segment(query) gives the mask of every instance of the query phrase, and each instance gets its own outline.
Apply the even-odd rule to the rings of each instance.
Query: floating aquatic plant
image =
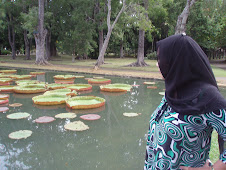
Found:
[[[13,91],[16,93],[24,93],[28,94],[37,93],[45,92],[46,91],[46,87],[45,84],[21,84],[23,85],[15,86],[13,89]]]
[[[99,79],[95,78],[92,78],[94,79],[90,79],[89,78],[88,83],[95,84],[102,84],[111,83],[111,79],[97,78]]]
[[[15,87],[13,85],[9,85],[7,86],[0,86],[0,91],[5,92],[9,92],[13,91],[13,87]]]
[[[12,103],[14,104],[9,104],[10,107],[19,107],[23,105],[24,104],[18,103]]]
[[[141,115],[141,113],[123,113],[124,116],[129,117],[135,117]]]
[[[65,102],[69,97],[70,96],[59,94],[50,94],[46,95],[42,95],[36,96],[32,98],[33,102],[38,105],[57,105],[65,103]]]
[[[9,108],[7,107],[0,107],[0,112],[5,112],[9,110]]]
[[[84,115],[80,116],[81,119],[86,120],[97,120],[101,118],[101,116],[97,114],[86,114],[88,115]]]
[[[69,89],[65,88],[63,89],[58,89],[45,92],[44,95],[55,94],[60,94],[64,95],[73,96],[77,95],[77,92],[74,90]]]
[[[55,114],[55,118],[66,119],[72,119],[78,116],[74,113],[61,113],[56,115]]]
[[[17,112],[19,113],[15,113],[7,115],[6,117],[10,119],[22,119],[27,118],[31,115],[29,113],[23,112]]]
[[[16,131],[9,134],[9,138],[12,139],[25,139],[31,136],[32,132],[33,131],[27,130],[18,130],[20,131]]]
[[[117,84],[111,84],[100,86],[100,88],[102,91],[113,92],[117,92],[130,91],[132,87],[131,85],[125,84],[119,84],[115,83]]]
[[[142,84],[151,85],[155,84],[155,82],[145,82]]]
[[[76,131],[82,131],[90,129],[89,128],[89,126],[85,124],[81,121],[75,121],[70,123],[69,123],[65,125],[64,124],[64,128],[67,130]]]
[[[65,80],[70,79],[75,79],[75,76],[73,75],[55,75],[54,78],[55,79]]]
[[[66,87],[72,90],[81,91],[91,90],[92,89],[92,85],[88,84],[74,84],[72,85],[67,85]]]
[[[51,83],[53,84],[48,84],[47,87],[52,90],[64,88],[68,85],[63,84]]]
[[[55,119],[53,117],[47,116],[44,116],[40,117],[36,119],[35,120],[36,123],[49,123],[54,121]]]
[[[0,99],[0,104],[5,104],[9,102],[9,100],[7,99]]]

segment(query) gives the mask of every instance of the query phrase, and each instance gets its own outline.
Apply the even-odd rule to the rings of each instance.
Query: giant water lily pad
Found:
[[[52,90],[65,88],[67,85],[63,84],[51,83],[53,84],[48,84],[47,87]]]
[[[11,78],[12,74],[0,74],[0,78]]]
[[[22,85],[33,84],[45,84],[45,82],[41,82],[37,80],[19,80],[14,82],[18,85]]]
[[[46,87],[45,84],[27,84],[29,85],[25,84],[27,85],[21,84],[23,85],[15,86],[13,89],[13,91],[16,93],[24,93],[28,94],[37,93],[45,92],[46,91]]]
[[[5,104],[9,102],[9,100],[7,99],[0,99],[0,104]]]
[[[0,78],[0,84],[3,83],[8,83],[14,81],[10,78]]]
[[[66,119],[72,119],[78,116],[74,113],[61,113],[56,115],[55,114],[55,118]]]
[[[100,86],[100,89],[103,91],[113,92],[117,92],[130,91],[132,87],[131,85],[125,84],[110,84],[106,85]]]
[[[20,131],[16,131],[9,134],[9,138],[12,139],[25,139],[31,136],[32,132],[33,131],[27,130],[18,130]]]
[[[65,125],[64,124],[64,128],[67,130],[76,131],[82,131],[90,129],[89,128],[89,126],[85,124],[81,121],[75,121],[70,123],[69,123]]]
[[[95,78],[94,79],[90,79],[89,78],[88,83],[95,84],[102,84],[111,83],[111,79],[99,78],[100,79]]]
[[[19,107],[23,105],[24,104],[18,103],[12,103],[14,104],[9,104],[10,107]]]
[[[40,117],[36,119],[35,120],[36,123],[49,123],[54,121],[55,119],[53,117],[47,116],[44,116]]]
[[[80,75],[76,76],[73,77],[77,78],[84,78],[84,76],[78,76]]]
[[[50,94],[46,95],[42,95],[36,96],[32,98],[33,102],[38,105],[57,105],[65,103],[65,102],[69,97],[67,95],[57,94]]]
[[[148,89],[157,89],[157,86],[147,86]]]
[[[13,85],[9,85],[7,86],[0,86],[0,91],[5,92],[9,92],[13,91],[13,87],[15,87]]]
[[[77,92],[74,90],[69,89],[65,88],[63,89],[58,89],[45,92],[44,95],[55,94],[59,94],[64,95],[73,96],[77,95]]]
[[[10,76],[10,77],[17,80],[30,79],[33,77],[30,75],[14,75]]]
[[[7,94],[0,94],[0,99],[8,99],[9,97],[9,95]]]
[[[72,85],[67,85],[66,87],[72,90],[81,91],[91,90],[92,89],[92,85],[88,84],[74,84]]]
[[[22,119],[27,118],[31,115],[29,113],[23,112],[17,112],[19,113],[15,113],[7,115],[7,118],[12,119]]]
[[[12,73],[10,74],[15,73],[18,71],[16,70],[0,70],[0,74],[1,73],[7,74]]]
[[[44,75],[46,73],[44,72],[30,72],[30,75]]]
[[[164,96],[165,94],[165,92],[159,92],[159,94]]]
[[[74,109],[86,109],[97,108],[102,106],[105,105],[105,99],[100,97],[92,96],[75,96],[77,97],[68,98],[70,99],[66,100],[66,104],[69,108]]]
[[[0,107],[0,112],[5,112],[9,110],[9,108],[7,107]]]
[[[54,79],[65,80],[71,79],[75,79],[75,76],[73,75],[56,75],[55,74]]]
[[[64,80],[60,80],[56,79],[54,80],[56,84],[74,84],[74,79]]]
[[[123,113],[124,116],[129,117],[135,117],[141,115],[141,113]]]
[[[142,84],[151,85],[155,84],[155,82],[145,82]]]
[[[97,114],[86,114],[88,115],[84,115],[80,116],[81,119],[86,120],[97,120],[101,118],[101,116]]]

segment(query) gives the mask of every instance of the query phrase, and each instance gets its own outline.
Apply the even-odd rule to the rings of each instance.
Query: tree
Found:
[[[175,30],[175,34],[180,34],[185,32],[186,31],[186,27],[187,19],[189,15],[190,11],[190,9],[192,6],[197,0],[187,0],[186,6],[185,7],[181,14],[178,17],[178,18]]]
[[[99,54],[97,61],[94,68],[97,69],[99,68],[101,64],[104,64],[104,57],[106,50],[107,49],[110,38],[112,31],[120,16],[124,10],[126,5],[126,0],[123,0],[122,2],[122,6],[115,19],[113,23],[111,25],[111,0],[108,0],[108,5],[107,3],[108,8],[107,21],[108,31],[106,37],[104,41],[104,43]]]
[[[46,61],[44,53],[45,51],[45,39],[47,32],[47,31],[44,27],[44,0],[39,0],[39,8],[38,25],[37,30],[34,34],[36,45],[36,60],[35,64],[42,65],[50,64]]]

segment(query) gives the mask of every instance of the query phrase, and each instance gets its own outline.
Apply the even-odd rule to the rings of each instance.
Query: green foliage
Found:
[[[156,60],[157,58],[157,54],[155,50],[154,52],[148,53],[147,56],[148,59]]]
[[[2,49],[1,51],[1,55],[7,55],[12,53],[8,50]]]

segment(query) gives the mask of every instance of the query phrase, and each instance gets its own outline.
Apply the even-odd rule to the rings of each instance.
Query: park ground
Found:
[[[66,72],[83,73],[102,75],[110,75],[124,77],[142,78],[147,79],[163,79],[156,64],[156,60],[152,60],[146,59],[145,62],[150,65],[146,67],[128,67],[128,65],[136,61],[136,58],[105,58],[105,63],[107,64],[101,65],[100,69],[95,70],[94,65],[96,61],[95,59],[79,60],[75,60],[75,62],[72,62],[72,56],[61,56],[53,59],[49,61],[50,65],[44,65],[46,66],[39,65],[35,65],[35,58],[33,55],[31,60],[23,60],[26,58],[23,56],[19,56],[13,61],[10,56],[0,56],[0,68],[26,68],[39,70],[64,71]],[[217,81],[222,84],[226,84],[226,63],[224,59],[220,60],[211,60],[211,65]]]

